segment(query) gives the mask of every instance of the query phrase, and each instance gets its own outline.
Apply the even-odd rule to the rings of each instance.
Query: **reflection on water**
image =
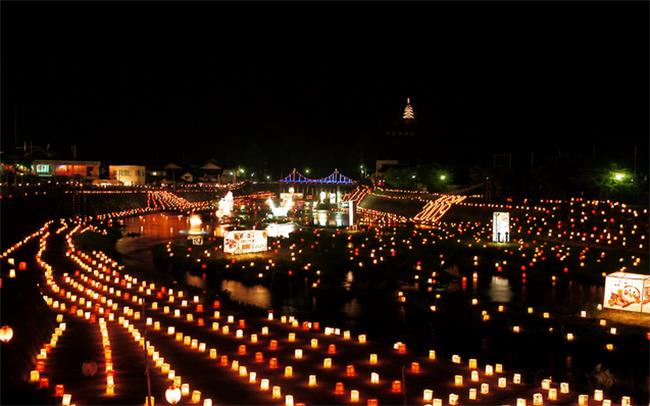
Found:
[[[346,275],[345,281],[343,282],[343,286],[346,290],[350,291],[352,283],[353,283],[354,279],[354,275],[352,271],[348,271],[348,272]]]
[[[349,225],[349,220],[348,215],[340,212],[336,212],[327,210],[315,210],[313,213],[313,224],[323,227],[343,227]]]
[[[342,311],[348,317],[352,318],[356,318],[360,315],[361,311],[361,306],[356,298],[353,299],[348,301],[344,304]]]
[[[509,284],[509,280],[506,278],[498,276],[492,276],[489,289],[487,290],[488,295],[493,302],[501,302],[508,303],[512,298],[512,292]]]
[[[237,281],[229,280],[222,280],[221,290],[228,290],[231,294],[231,299],[263,308],[270,308],[271,304],[271,296],[270,292],[266,287],[259,285],[247,286]]]

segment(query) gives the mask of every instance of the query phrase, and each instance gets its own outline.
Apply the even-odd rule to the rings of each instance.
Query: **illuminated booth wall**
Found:
[[[622,272],[616,272],[606,276],[605,289],[603,304],[604,308],[646,313],[650,313],[650,275],[646,275]]]
[[[258,252],[267,251],[268,234],[266,230],[243,230],[239,231],[227,231],[224,235],[224,253],[239,254]]]
[[[493,212],[493,242],[501,243],[510,241],[509,212]]]

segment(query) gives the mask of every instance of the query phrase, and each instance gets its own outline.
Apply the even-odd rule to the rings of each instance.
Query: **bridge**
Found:
[[[329,175],[323,178],[315,179],[306,177],[294,168],[292,172],[288,175],[280,180],[279,182],[284,183],[312,184],[321,184],[344,185],[353,185],[354,181],[350,178],[342,174],[336,169]]]

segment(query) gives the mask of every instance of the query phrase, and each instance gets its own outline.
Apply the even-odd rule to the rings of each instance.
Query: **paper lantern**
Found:
[[[547,390],[549,390],[551,382],[551,380],[549,379],[543,379],[541,385],[542,389]]]
[[[64,394],[64,385],[62,384],[59,384],[55,385],[55,392],[54,396],[58,398],[58,397],[62,397]]]
[[[533,405],[536,406],[542,406],[543,404],[543,399],[542,394],[538,393],[535,393],[533,396]]]
[[[313,387],[317,386],[317,379],[316,375],[309,375],[308,386]]]
[[[469,389],[468,398],[471,400],[476,400],[477,398],[477,392],[476,388],[471,388]]]
[[[432,401],[433,397],[433,391],[430,389],[424,389],[423,394],[423,401],[428,402]]]
[[[513,376],[513,383],[516,384],[521,384],[521,374],[517,373],[516,372]]]
[[[569,383],[565,382],[561,382],[563,383],[560,383],[560,393],[564,394],[568,394],[569,392]]]
[[[327,369],[331,368],[332,366],[332,359],[330,358],[325,358],[323,361],[323,367]]]
[[[516,406],[526,406],[527,404],[527,403],[526,399],[521,398],[517,398],[516,401]]]
[[[489,392],[489,384],[485,383],[482,383],[480,387],[480,393],[483,394],[488,394]]]
[[[31,370],[30,373],[30,382],[34,383],[39,382],[40,376],[40,374],[38,370]]]
[[[249,383],[255,383],[256,381],[256,372],[250,372],[249,375]]]
[[[479,374],[477,370],[472,370],[471,373],[470,380],[473,382],[478,382],[479,380]]]
[[[355,369],[354,365],[347,365],[346,368],[346,376],[351,377],[355,376]]]
[[[378,384],[379,382],[379,374],[375,372],[372,372],[371,375],[371,380],[370,380],[372,384]]]
[[[12,328],[7,325],[3,325],[5,326],[0,327],[0,341],[4,343],[5,343],[9,342],[12,338],[14,333]]]
[[[169,404],[176,404],[180,401],[182,393],[180,388],[172,386],[169,386],[165,392],[165,398]]]
[[[370,355],[370,359],[369,361],[371,365],[376,365],[377,363],[377,354],[373,354],[375,353],[371,354]]]
[[[553,401],[557,400],[557,389],[555,388],[550,388],[548,392],[548,399]]]
[[[192,393],[191,399],[191,403],[199,403],[201,399],[201,392],[197,390],[193,390]]]
[[[269,384],[270,386],[269,379],[263,378],[265,379],[261,379],[260,384],[260,388],[262,391],[266,391],[269,390]]]
[[[281,390],[280,386],[273,386],[272,391],[272,398],[275,399],[279,399],[282,397],[281,394]]]
[[[62,406],[70,406],[71,402],[71,394],[63,394],[62,399]]]
[[[189,384],[185,383],[184,382],[181,386],[181,394],[184,396],[188,396],[190,391]]]
[[[602,401],[603,399],[603,391],[599,389],[595,389],[597,390],[594,390],[594,400],[597,401]]]
[[[435,350],[429,350],[429,352],[428,356],[429,360],[435,360],[436,358],[436,354]]]
[[[285,406],[294,406],[294,400],[292,395],[286,395],[285,398]]]
[[[331,344],[329,345],[328,346],[328,354],[335,354],[336,352],[336,348],[335,344]]]
[[[588,404],[588,398],[589,396],[584,394],[580,394],[578,398],[578,405],[581,406],[587,406]]]
[[[457,405],[458,403],[459,396],[456,394],[451,393],[448,398],[449,404],[450,405]]]
[[[213,404],[211,399],[209,398],[205,399],[204,398],[203,405],[204,406],[212,406]]]
[[[291,378],[293,375],[293,371],[292,366],[286,366],[284,370],[284,376],[287,378]]]
[[[294,354],[295,358],[298,359],[302,359],[303,355],[303,350],[301,349],[295,349]]]
[[[359,391],[357,390],[351,390],[350,395],[350,401],[353,403],[355,403],[359,401]]]
[[[393,380],[391,386],[391,391],[394,393],[400,393],[402,389],[401,381],[397,380]]]
[[[506,382],[506,378],[504,377],[500,377],[498,380],[498,387],[501,388],[506,388],[507,384]]]
[[[336,395],[340,395],[344,394],[344,384],[341,382],[337,382],[335,385],[335,393]]]
[[[269,361],[269,368],[272,369],[276,369],[278,367],[278,363],[277,358],[271,358]]]
[[[463,384],[463,376],[461,375],[455,375],[454,380],[454,384],[457,386],[462,386]]]
[[[369,398],[367,401],[367,406],[378,406],[378,399],[373,398]]]

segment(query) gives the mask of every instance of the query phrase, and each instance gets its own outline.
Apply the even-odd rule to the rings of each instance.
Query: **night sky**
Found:
[[[274,173],[308,165],[324,175],[333,167],[350,168],[363,159],[388,158],[379,146],[384,132],[399,121],[406,97],[411,97],[418,120],[421,149],[429,159],[454,159],[462,162],[483,157],[490,152],[593,148],[648,149],[648,3],[564,2],[349,3],[95,2],[2,2],[2,150],[13,147],[15,115],[19,143],[25,140],[65,153],[76,143],[79,158],[141,164],[199,163],[211,157],[226,164],[264,162]]]

